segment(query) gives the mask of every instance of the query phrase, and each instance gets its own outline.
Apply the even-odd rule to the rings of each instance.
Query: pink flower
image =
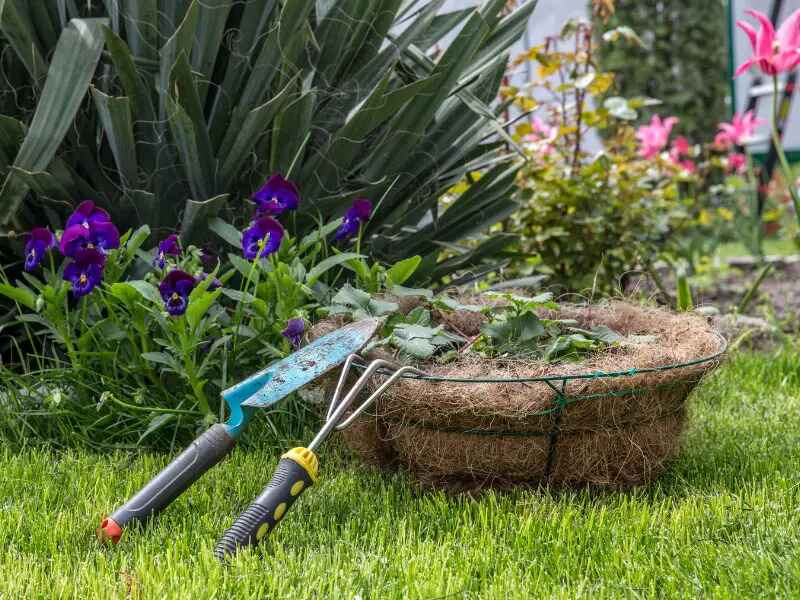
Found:
[[[669,153],[669,158],[672,163],[689,173],[694,173],[696,170],[696,166],[694,162],[687,158],[682,158],[688,156],[691,150],[691,146],[686,138],[682,136],[678,136],[674,141]]]
[[[740,174],[742,174],[747,171],[747,159],[745,155],[741,153],[730,153],[727,158],[727,167],[729,172],[734,172]]]
[[[640,143],[639,155],[646,159],[651,159],[657,156],[662,149],[666,146],[672,129],[680,120],[675,117],[669,117],[662,121],[658,115],[654,115],[651,120],[650,124],[642,126],[637,129],[636,136]]]
[[[735,74],[736,78],[756,63],[764,74],[771,76],[791,70],[800,63],[800,8],[787,18],[776,33],[773,25],[767,16],[756,10],[749,10],[745,12],[759,21],[761,27],[758,33],[747,21],[737,20],[737,26],[745,32],[749,39],[753,50],[753,56],[739,66]]]
[[[745,144],[748,139],[752,137],[757,127],[765,123],[765,121],[757,119],[753,110],[745,112],[743,115],[735,114],[730,124],[725,122],[719,124],[719,131],[715,139],[715,145],[726,148],[732,145],[741,146]]]
[[[523,138],[525,142],[537,145],[537,149],[544,154],[550,154],[554,151],[553,143],[557,137],[558,133],[558,128],[547,124],[543,120],[538,117],[534,117],[531,122],[531,132]]]

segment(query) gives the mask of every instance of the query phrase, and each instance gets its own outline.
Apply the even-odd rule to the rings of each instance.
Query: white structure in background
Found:
[[[568,20],[578,18],[589,20],[591,16],[588,9],[589,0],[539,0],[529,22],[527,33],[511,50],[512,58],[532,47],[543,44],[547,36],[557,34]],[[530,70],[521,65],[510,79],[509,83],[522,87],[536,74],[532,64]],[[441,12],[447,12],[482,5],[484,0],[447,0]],[[599,143],[594,135],[590,135],[585,141],[587,149],[591,151],[599,149]],[[533,0],[517,0],[520,5]]]
[[[753,18],[745,15],[745,10],[752,9],[758,10],[770,17],[773,0],[731,0],[729,6],[729,27],[733,42],[731,56],[731,73],[753,53],[747,37],[735,24],[735,20],[746,20],[758,29],[759,25]],[[787,151],[800,151],[800,89],[794,93],[791,113],[788,117],[784,140]],[[743,112],[747,106],[752,80],[761,73],[755,66],[750,71],[733,80],[732,85],[732,99],[735,112]],[[757,114],[760,119],[770,121],[772,114],[772,95],[765,95],[759,100]],[[777,26],[794,11],[800,8],[800,0],[784,0],[781,14]],[[769,128],[765,126],[760,129],[764,141],[751,147],[752,152],[767,152]],[[763,78],[766,85],[772,86],[771,78]]]

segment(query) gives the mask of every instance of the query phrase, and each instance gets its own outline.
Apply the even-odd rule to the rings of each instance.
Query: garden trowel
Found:
[[[97,530],[98,539],[118,543],[126,526],[134,522],[141,522],[159,513],[201,476],[230,452],[258,409],[268,408],[298,389],[342,363],[365,346],[380,325],[380,319],[367,319],[346,326],[320,338],[293,354],[223,392],[222,396],[228,405],[230,416],[224,424],[216,424],[199,437],[128,502],[105,519]],[[297,448],[283,455],[281,463],[290,463],[300,479],[309,484],[316,476],[316,459],[312,450]],[[296,481],[288,492],[291,497],[296,497],[299,491]]]

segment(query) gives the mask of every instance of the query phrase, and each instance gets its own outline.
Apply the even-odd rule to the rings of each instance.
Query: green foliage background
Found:
[[[646,95],[663,100],[663,105],[654,107],[654,111],[664,115],[676,115],[682,120],[676,130],[697,142],[708,141],[713,138],[718,122],[727,118],[728,76],[726,14],[724,1],[672,0],[657,2],[634,0],[616,0],[616,14],[606,24],[595,22],[598,34],[615,27],[624,26],[633,28],[645,43],[644,48],[625,43],[604,46],[599,56],[603,70],[617,73],[617,91],[624,97]],[[649,119],[650,114],[644,112],[641,117]]]

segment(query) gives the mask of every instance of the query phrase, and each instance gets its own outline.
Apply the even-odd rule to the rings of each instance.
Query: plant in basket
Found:
[[[372,407],[342,434],[353,450],[366,461],[384,467],[400,466],[412,472],[421,482],[456,490],[545,482],[564,485],[619,487],[647,482],[660,473],[676,450],[684,422],[686,397],[703,375],[716,365],[725,344],[700,316],[673,313],[624,302],[582,306],[556,304],[548,293],[533,297],[506,293],[461,297],[419,295],[387,315],[376,340],[366,351],[369,357],[412,366],[424,372],[394,379],[387,388],[388,375],[375,377],[367,392],[383,389]],[[314,337],[343,321],[322,322],[311,331]],[[340,315],[347,312],[347,307],[334,305],[328,312]],[[380,302],[392,299],[388,293]]]

